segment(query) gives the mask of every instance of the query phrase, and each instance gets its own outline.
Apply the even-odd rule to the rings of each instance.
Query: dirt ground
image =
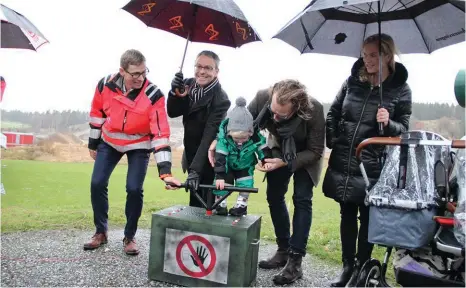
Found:
[[[25,146],[13,147],[1,150],[1,159],[16,160],[32,160],[52,162],[71,162],[76,163],[89,162],[93,162],[93,159],[89,156],[89,152],[87,147],[87,143],[72,134],[67,134],[57,133],[44,140],[40,140],[37,144],[30,146]],[[173,167],[181,168],[181,161],[183,149],[172,147],[172,159]],[[120,163],[123,164],[127,164],[127,160],[124,156]],[[325,158],[328,159],[328,153],[326,153]]]
[[[87,162],[92,162],[93,160],[89,155],[87,144],[78,138],[71,134],[65,134],[57,133],[44,140],[39,141],[37,144],[30,146],[26,146],[12,147],[1,151],[1,159],[18,160],[32,160],[52,162],[72,162],[76,163]],[[176,148],[172,148],[172,161],[174,167],[181,167],[182,150]],[[128,163],[126,157],[123,157],[120,163],[124,164]]]

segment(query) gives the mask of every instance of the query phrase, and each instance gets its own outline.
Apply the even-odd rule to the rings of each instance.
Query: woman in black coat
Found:
[[[396,49],[393,39],[385,34],[381,34],[382,54],[382,84],[383,108],[379,107],[380,102],[378,74],[379,70],[379,34],[368,37],[363,43],[362,58],[355,62],[351,71],[351,76],[344,82],[327,115],[326,124],[327,147],[332,150],[323,185],[323,191],[326,196],[332,198],[340,204],[340,212],[341,216],[340,231],[342,250],[343,271],[341,275],[330,284],[334,287],[346,286],[353,287],[362,264],[370,258],[373,245],[368,242],[369,207],[364,205],[365,191],[365,184],[355,157],[356,146],[365,139],[378,136],[379,123],[383,123],[384,131],[384,136],[397,136],[408,130],[412,106],[411,91],[407,83],[408,73],[405,67],[394,59]],[[361,155],[368,177],[373,185],[380,176],[381,169],[379,159],[383,148],[379,146],[366,148]],[[358,212],[360,223],[359,234],[357,224]],[[356,239],[358,242],[356,254]]]

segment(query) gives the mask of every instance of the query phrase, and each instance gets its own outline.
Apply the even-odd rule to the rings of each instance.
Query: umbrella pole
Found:
[[[175,89],[175,94],[179,97],[183,97],[187,95],[188,91],[188,87],[186,84],[185,87]],[[182,73],[183,66],[184,64],[185,58],[187,51],[188,44],[190,39],[190,32],[188,32],[187,40],[186,43],[182,60],[180,67],[180,71],[178,72]]]
[[[188,33],[186,43],[182,60],[180,68],[180,72],[182,72],[183,67],[185,58],[187,51],[188,44],[190,40],[192,29],[193,25],[191,25],[191,27]],[[193,7],[193,13],[192,17],[194,20],[195,23],[195,20],[198,8],[198,5],[194,4]]]
[[[379,91],[380,101],[379,108],[383,108],[383,98],[382,93],[383,95],[382,84],[383,67],[382,62],[382,47],[381,26],[381,17],[380,19],[381,11],[380,4],[381,0],[379,0],[378,3],[378,10],[377,19],[378,25],[379,45],[379,74],[378,72]],[[384,135],[384,130],[383,123],[379,123],[379,135],[382,136]]]
[[[380,103],[379,105],[379,109],[384,107],[383,106],[383,102],[382,77],[383,73],[382,56],[383,56],[382,52],[381,21],[381,16],[380,18],[381,13],[380,2],[382,0],[378,0],[378,13],[377,17],[378,23],[379,47],[379,71],[378,75]],[[381,169],[382,170],[385,162],[386,156],[386,152],[382,151],[380,155],[379,161]],[[384,135],[384,128],[383,123],[378,123],[379,125],[379,135],[382,136]]]
[[[182,71],[186,55],[187,51],[187,48],[190,40],[192,29],[192,25],[188,33],[185,46],[184,52],[182,60],[180,67],[180,71],[182,74]],[[189,87],[186,84],[185,87],[180,89],[175,89],[175,94],[179,97],[184,97],[187,95]],[[194,5],[193,12],[193,19],[195,19],[197,13],[198,5]]]
[[[183,67],[185,59],[186,54],[187,52],[187,48],[189,43],[190,37],[190,32],[188,32],[188,34],[186,42],[183,56],[182,61],[180,67],[180,72],[182,72]]]

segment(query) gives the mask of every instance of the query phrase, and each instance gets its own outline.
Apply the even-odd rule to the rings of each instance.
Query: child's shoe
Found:
[[[237,202],[234,207],[229,210],[229,214],[233,216],[240,216],[247,215],[247,203],[248,199],[244,197],[238,195]]]
[[[216,213],[217,215],[226,216],[228,215],[227,204],[227,202],[225,198],[216,208]],[[216,197],[215,201],[217,201],[222,197],[217,196]]]
[[[240,216],[247,215],[247,206],[241,205],[236,204],[234,207],[229,210],[229,214],[233,216]]]

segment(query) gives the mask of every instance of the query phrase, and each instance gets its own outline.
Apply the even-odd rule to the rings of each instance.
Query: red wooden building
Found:
[[[30,145],[34,144],[35,139],[34,134],[30,133],[10,132],[2,132],[6,137],[6,144],[7,148],[18,146],[26,145]]]

